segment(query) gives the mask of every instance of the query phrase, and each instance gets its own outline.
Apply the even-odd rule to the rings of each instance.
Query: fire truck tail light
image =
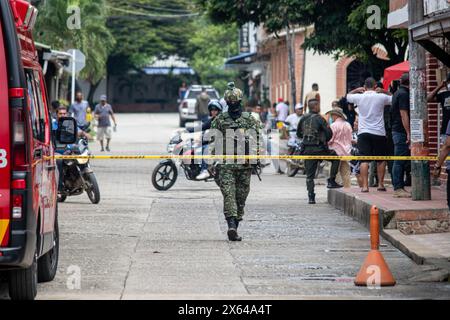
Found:
[[[26,181],[23,179],[19,179],[17,180],[13,180],[12,183],[12,189],[17,190],[25,190],[26,188]]]

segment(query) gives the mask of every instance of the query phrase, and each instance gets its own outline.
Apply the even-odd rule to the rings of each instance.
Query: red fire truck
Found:
[[[25,0],[0,0],[0,272],[7,276],[9,285],[9,294],[12,299],[34,299],[37,292],[37,283],[53,280],[57,271],[59,241],[57,211],[57,169],[53,158],[54,150],[52,140],[51,121],[42,69],[39,63],[32,35],[32,31],[37,17],[37,10]]]

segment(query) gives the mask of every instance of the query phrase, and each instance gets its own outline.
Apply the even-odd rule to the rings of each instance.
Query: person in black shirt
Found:
[[[409,147],[410,139],[410,104],[409,81],[409,73],[404,73],[400,80],[400,86],[395,94],[394,94],[392,102],[392,134],[394,145],[394,156],[410,156],[410,151]],[[412,194],[404,189],[405,185],[404,177],[407,164],[407,161],[399,161],[395,160],[393,167],[393,175],[392,175],[394,190],[394,197],[401,198],[410,198]]]
[[[338,102],[338,107],[340,107],[343,111],[347,118],[347,120],[353,128],[354,126],[355,121],[357,113],[356,115],[356,113],[354,105],[348,103],[346,98],[344,97],[342,97]]]
[[[443,116],[441,128],[440,132],[441,136],[445,137],[446,131],[447,126],[450,119],[450,72],[447,76],[447,80],[442,82],[442,84],[435,89],[428,97],[428,102],[437,102],[441,105],[443,112]],[[447,89],[445,91],[439,92],[443,89]]]

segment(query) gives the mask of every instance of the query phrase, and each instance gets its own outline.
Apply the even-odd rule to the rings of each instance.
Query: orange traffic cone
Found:
[[[370,214],[370,227],[371,249],[355,279],[354,283],[358,286],[394,286],[396,282],[390,270],[379,249],[379,212],[377,206],[372,206]]]

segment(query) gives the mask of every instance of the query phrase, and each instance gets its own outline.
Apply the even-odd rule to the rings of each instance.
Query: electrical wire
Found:
[[[169,12],[184,14],[189,14],[193,12],[189,10],[178,9],[166,8],[162,7],[158,7],[150,5],[145,5],[137,3],[130,3],[128,4],[134,7],[145,9],[160,11],[164,11]]]
[[[129,14],[134,15],[151,18],[175,19],[180,18],[189,18],[199,16],[199,13],[181,14],[176,15],[168,14],[154,14],[146,13],[135,11],[119,8],[112,7],[110,6],[106,6],[107,8],[111,10]]]

